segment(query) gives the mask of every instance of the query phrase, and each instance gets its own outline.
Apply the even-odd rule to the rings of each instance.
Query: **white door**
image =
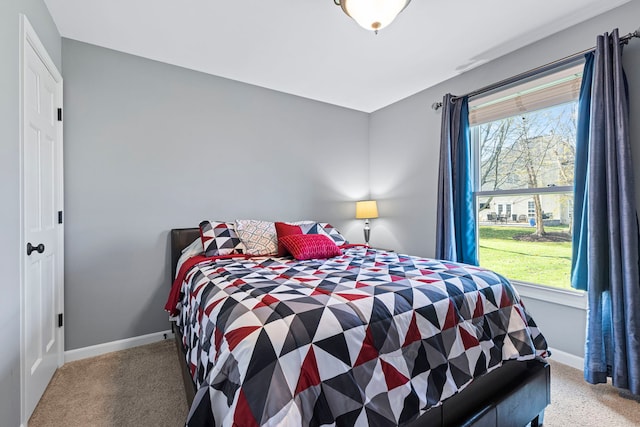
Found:
[[[62,105],[62,80],[49,58],[34,32],[30,34],[28,24],[25,17],[25,34],[23,46],[22,84],[22,243],[23,274],[22,279],[22,330],[23,401],[24,417],[29,418],[57,368],[63,361],[62,333],[58,323],[62,305],[62,227],[61,223],[62,185],[62,135],[58,112]]]

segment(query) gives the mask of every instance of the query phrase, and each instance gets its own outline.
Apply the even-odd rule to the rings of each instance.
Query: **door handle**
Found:
[[[34,251],[36,251],[41,254],[42,253],[45,251],[45,245],[41,243],[36,246],[34,246],[30,243],[28,243],[27,246],[27,255],[29,256]]]

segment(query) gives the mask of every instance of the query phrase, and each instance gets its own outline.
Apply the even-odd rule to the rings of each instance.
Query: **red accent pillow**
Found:
[[[291,235],[296,235],[303,234],[302,230],[300,226],[288,224],[283,222],[275,222],[275,226],[278,242],[278,249],[277,256],[284,256],[289,253],[280,241],[280,238]]]
[[[321,259],[342,255],[342,252],[332,239],[324,235],[316,234],[295,234],[280,238],[279,241],[293,256],[296,260]]]

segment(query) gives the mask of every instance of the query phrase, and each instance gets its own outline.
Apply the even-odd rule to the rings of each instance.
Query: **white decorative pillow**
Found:
[[[244,245],[246,249],[246,253],[250,255],[273,255],[277,254],[277,236],[274,222],[255,220],[235,220],[235,229],[241,241]]]

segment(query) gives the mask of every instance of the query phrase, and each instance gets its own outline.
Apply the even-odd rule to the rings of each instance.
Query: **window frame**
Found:
[[[479,237],[480,217],[479,213],[480,199],[484,197],[519,196],[526,195],[565,194],[574,195],[574,185],[561,186],[483,191],[477,191],[480,187],[480,134],[480,124],[472,124],[470,128],[471,158],[472,162],[471,169],[473,190],[473,200],[476,207],[474,212],[476,228],[476,250],[479,255]],[[586,310],[588,305],[587,293],[579,290],[558,288],[547,285],[508,278],[520,295],[545,302]],[[528,211],[526,218],[530,218]],[[515,110],[514,115],[519,114]]]

